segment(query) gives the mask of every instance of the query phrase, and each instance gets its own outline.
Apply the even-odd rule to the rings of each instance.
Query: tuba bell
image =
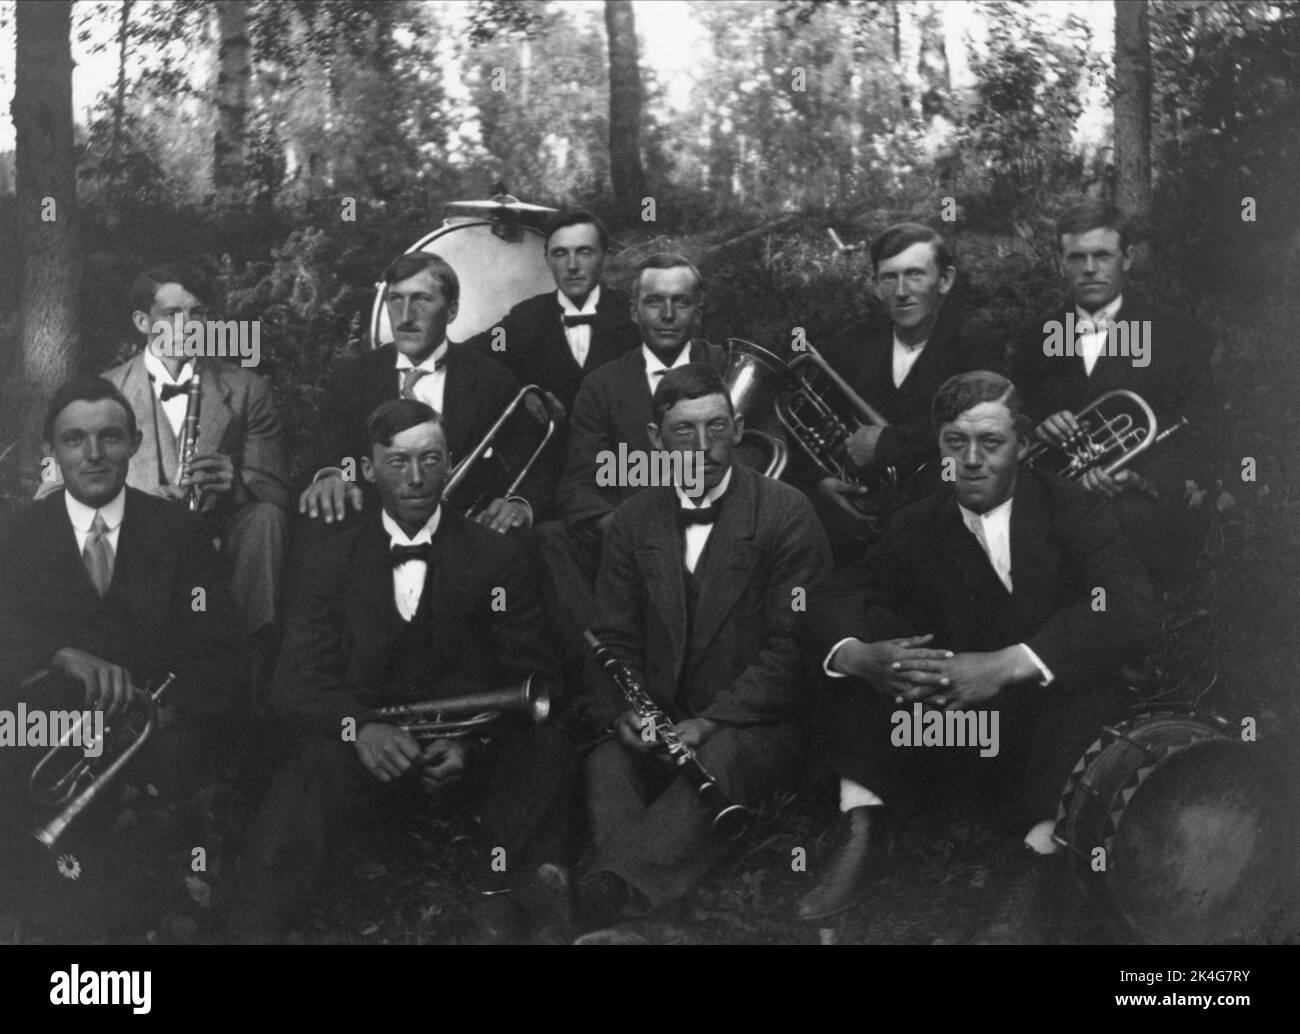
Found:
[[[1120,471],[1146,450],[1189,424],[1185,416],[1166,429],[1160,431],[1154,411],[1142,397],[1131,391],[1120,389],[1103,393],[1076,415],[1080,431],[1063,445],[1044,441],[1036,442],[1026,454],[1025,461],[1039,470],[1076,480],[1091,470],[1100,468],[1108,477]]]
[[[786,365],[777,355],[756,344],[739,338],[727,338],[727,365],[723,378],[736,415],[744,419],[746,425],[739,440],[755,439],[763,445],[769,457],[764,473],[768,478],[780,479],[788,459],[788,448],[784,440],[748,424],[772,411],[774,399],[786,384]]]

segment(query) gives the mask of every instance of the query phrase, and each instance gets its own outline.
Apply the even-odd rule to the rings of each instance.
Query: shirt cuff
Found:
[[[1040,673],[1039,685],[1044,687],[1050,685],[1055,679],[1054,675],[1051,670],[1047,667],[1033,650],[1024,643],[1019,643],[1020,648],[1023,649]]]
[[[828,652],[825,657],[822,668],[825,674],[832,678],[846,678],[850,676],[831,669],[831,662],[836,652],[845,644],[854,641],[854,637],[846,637],[837,642]]]

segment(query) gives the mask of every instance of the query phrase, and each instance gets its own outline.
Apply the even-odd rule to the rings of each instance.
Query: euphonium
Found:
[[[1168,428],[1159,431],[1155,413],[1142,397],[1131,391],[1120,389],[1103,393],[1075,416],[1081,430],[1063,445],[1040,441],[1029,448],[1024,461],[1038,469],[1073,479],[1081,478],[1087,471],[1099,468],[1108,476],[1114,475],[1147,449],[1189,424],[1185,416]]]
[[[596,659],[653,736],[688,779],[713,817],[712,828],[719,838],[733,840],[745,835],[753,822],[752,810],[730,800],[719,786],[716,778],[700,760],[695,750],[684,742],[671,718],[656,704],[630,670],[588,629],[583,634]]]
[[[786,383],[786,366],[780,358],[763,347],[742,339],[728,338],[727,343],[728,364],[723,376],[736,416],[743,418],[747,425],[770,412],[774,398]],[[783,440],[753,426],[745,426],[740,439],[752,436],[764,444],[770,456],[764,473],[768,477],[780,479],[788,459],[787,445]]]
[[[158,702],[177,677],[169,672],[161,685],[153,692],[137,691],[133,696],[127,712],[115,719],[122,724],[117,728],[105,727],[101,755],[92,758],[85,755],[82,731],[84,716],[79,716],[35,766],[29,779],[29,789],[38,804],[61,808],[48,822],[32,831],[34,838],[51,850],[68,827],[117,777],[155,731],[158,719]]]
[[[560,420],[547,393],[537,385],[530,384],[522,387],[472,451],[454,466],[442,494],[443,500],[467,517],[474,517],[491,499],[508,497],[516,492],[554,436]],[[461,504],[452,499],[453,494],[466,484],[470,471],[481,461],[493,458],[495,441],[507,423],[519,408],[530,402],[539,407],[546,420],[546,431],[527,461],[506,487],[499,491],[492,489],[481,491],[474,500]],[[497,453],[498,466],[508,475],[504,462]]]
[[[192,475],[192,466],[198,437],[201,402],[200,387],[200,371],[196,362],[188,387],[186,411],[178,451],[180,459],[177,469],[175,482],[178,486],[183,479]],[[201,491],[197,486],[191,486],[188,490],[186,496],[187,505],[191,511],[199,511]]]
[[[891,466],[870,468],[860,472],[849,458],[846,442],[862,426],[888,426],[889,422],[855,392],[810,343],[805,343],[803,350],[788,363],[789,390],[776,399],[776,413],[787,432],[803,449],[824,475],[869,490],[865,495],[850,497],[853,506],[867,516],[878,515],[889,506],[900,479],[900,472]]]
[[[546,680],[535,671],[520,684],[503,689],[379,708],[376,712],[386,723],[396,725],[422,745],[444,738],[457,738],[472,735],[494,722],[505,712],[525,712],[535,724],[545,722],[550,715],[551,689]]]

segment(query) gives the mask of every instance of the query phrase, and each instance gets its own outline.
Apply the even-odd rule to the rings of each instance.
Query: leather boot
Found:
[[[860,806],[841,813],[836,825],[833,852],[816,887],[799,899],[796,908],[797,918],[804,920],[818,920],[844,911],[854,903],[859,892],[879,871],[892,853],[893,838],[886,809],[882,806]]]

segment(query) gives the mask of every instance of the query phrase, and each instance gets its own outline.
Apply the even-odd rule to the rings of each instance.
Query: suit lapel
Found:
[[[159,406],[144,365],[143,353],[139,353],[125,364],[120,389],[133,408],[142,437],[142,444],[130,461],[129,473],[132,485],[143,491],[154,492],[161,483],[174,481],[174,466],[177,449],[176,439],[169,422]],[[161,470],[158,462],[161,455]]]
[[[655,506],[645,513],[646,526],[643,544],[637,547],[637,559],[646,581],[645,595],[655,606],[665,627],[669,629],[673,653],[672,670],[679,674],[686,659],[687,645],[687,608],[685,592],[682,542],[677,530],[675,510],[678,500],[674,490],[666,488],[656,490]]]
[[[167,566],[159,561],[158,553],[159,543],[151,540],[150,530],[144,526],[145,517],[132,493],[128,491],[113,564],[113,574],[105,602],[114,601],[119,604],[126,600],[164,600],[168,598],[167,577],[169,572]],[[157,613],[164,613],[163,608],[155,608]],[[89,584],[88,572],[85,580]]]
[[[1050,525],[1043,485],[1023,467],[1019,476],[1011,514],[1010,538],[1013,590],[1012,597],[1018,608],[1028,605],[1041,606],[1042,601],[1053,598],[1053,583],[1056,578],[1056,565],[1053,561],[1048,533]]]
[[[199,430],[196,452],[201,453],[220,452],[222,443],[233,416],[233,409],[230,402],[232,391],[217,361],[198,360],[201,372]]]
[[[99,598],[78,548],[76,535],[64,503],[63,492],[55,492],[40,502],[46,509],[42,523],[44,533],[48,539],[48,554],[50,566],[50,585],[69,587],[89,605],[98,605]]]
[[[627,317],[627,300],[609,288],[602,286],[596,313],[597,318],[593,327],[592,342],[584,369],[595,369],[621,354],[621,342],[619,338],[619,331]]]
[[[468,441],[468,429],[477,425],[471,412],[477,398],[478,377],[465,358],[462,346],[449,346],[443,400],[443,414],[450,433],[448,445],[454,463],[458,461],[476,444]]]
[[[716,637],[722,625],[747,587],[757,562],[758,552],[754,539],[755,528],[756,490],[755,475],[733,464],[732,479],[722,505],[722,511],[714,525],[695,575],[699,590],[691,641],[691,664],[696,663]]]

